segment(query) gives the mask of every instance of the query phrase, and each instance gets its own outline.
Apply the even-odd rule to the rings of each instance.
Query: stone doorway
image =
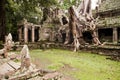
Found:
[[[84,39],[86,43],[92,44],[92,36],[90,32],[89,31],[85,31],[84,33],[83,31],[83,39]]]
[[[113,42],[113,29],[111,28],[107,28],[103,29],[99,29],[98,32],[99,38],[101,42]]]
[[[117,32],[118,30],[118,43],[120,43],[120,28],[118,28]]]
[[[32,34],[30,33],[32,33],[31,29],[28,29],[28,42],[31,42],[32,40]]]
[[[36,43],[39,39],[39,28],[38,26],[35,30],[35,41]]]

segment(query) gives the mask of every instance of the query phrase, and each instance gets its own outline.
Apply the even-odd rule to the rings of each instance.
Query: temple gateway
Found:
[[[41,27],[42,26],[31,23],[27,22],[26,18],[25,20],[24,18],[22,21],[18,23],[18,29],[19,41],[22,42],[24,41],[25,43],[30,42],[34,42],[39,40],[39,31]]]

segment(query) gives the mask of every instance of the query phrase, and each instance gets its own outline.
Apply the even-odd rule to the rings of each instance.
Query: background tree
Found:
[[[24,18],[25,18],[29,21],[35,23],[39,24],[37,23],[39,23],[42,16],[42,8],[47,7],[49,7],[56,4],[56,0],[0,0],[0,31],[1,29],[0,34],[0,40],[4,40],[5,34],[9,33],[9,32],[13,34],[11,35],[15,35],[12,37],[16,36],[17,30],[17,22],[18,22]]]
[[[59,7],[63,9],[67,9],[72,5],[76,3],[76,1],[81,1],[79,0],[63,0],[63,4],[61,5],[59,5],[58,0],[0,0],[0,31],[1,29],[0,34],[0,40],[4,40],[5,33],[6,34],[10,32],[12,33],[12,35],[16,36],[17,30],[17,22],[23,19],[24,18],[25,18],[30,22],[36,23],[39,24],[42,17],[44,18],[46,16],[42,15],[46,13],[44,12],[43,14],[43,9],[49,9],[51,7]]]
[[[4,40],[5,32],[6,32],[5,27],[6,29],[5,22],[5,0],[0,0],[0,40]]]

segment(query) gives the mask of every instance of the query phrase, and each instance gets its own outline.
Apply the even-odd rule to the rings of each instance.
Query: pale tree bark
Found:
[[[69,20],[69,27],[71,30],[73,36],[74,42],[73,40],[74,46],[74,51],[77,51],[78,50],[80,45],[82,44],[80,43],[84,43],[83,36],[82,34],[85,29],[89,30],[90,31],[93,38],[93,40],[94,44],[99,45],[101,44],[99,40],[97,35],[96,34],[96,30],[95,32],[96,26],[95,21],[93,20],[95,20],[92,15],[91,2],[91,0],[83,0],[79,7],[78,7],[76,10],[74,6],[70,7],[69,10],[70,17]]]
[[[98,38],[98,36],[96,36],[96,34],[95,27],[96,29],[95,21],[93,20],[95,20],[92,15],[92,11],[91,6],[92,5],[91,0],[83,0],[78,9],[79,9],[83,10],[83,11],[81,15],[81,16],[84,15],[82,16],[86,15],[85,16],[86,21],[85,19],[86,22],[83,24],[86,24],[82,26],[87,26],[87,27],[90,31],[93,38],[93,42],[98,45],[101,44]],[[101,0],[98,0],[98,4],[102,3],[101,2]],[[81,19],[79,19],[80,21],[81,23]],[[79,10],[79,11],[80,11],[81,10]],[[81,17],[80,16],[80,18],[81,18]]]

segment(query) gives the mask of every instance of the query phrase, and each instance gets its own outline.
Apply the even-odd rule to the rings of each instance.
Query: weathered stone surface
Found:
[[[0,51],[0,55],[2,55],[4,53],[4,49],[1,49]]]
[[[11,61],[10,61],[3,63],[0,67],[0,77],[3,78],[8,77],[13,74],[16,73],[14,72],[20,68],[20,63],[18,63]]]
[[[120,5],[118,4],[120,4],[120,0],[103,0],[101,5],[99,9],[99,12],[103,12],[116,9],[120,9]]]
[[[41,27],[40,34],[40,39],[38,40],[43,41],[49,41],[51,36],[51,32],[52,32],[51,28],[47,27],[43,27],[42,29]]]
[[[9,33],[5,40],[4,48],[0,50],[0,55],[1,55],[6,58],[8,57],[8,51],[13,47],[14,43],[12,40],[12,36],[11,33]]]
[[[12,36],[10,32],[6,38],[5,47],[6,45],[7,49],[11,49],[11,48],[13,45]]]
[[[11,60],[16,59],[18,55],[14,53],[12,54],[10,53],[9,57]]]
[[[29,52],[28,46],[26,45],[24,45],[23,49],[21,51],[21,71],[29,70],[33,70],[30,68],[32,68],[30,55]]]
[[[60,73],[53,71],[46,70],[40,69],[36,69],[34,64],[31,63],[30,58],[29,50],[27,45],[24,45],[23,50],[22,48],[20,56],[21,58],[21,63],[19,62],[15,62],[7,58],[5,58],[9,60],[8,61],[6,60],[5,62],[1,60],[0,61],[0,66],[1,64],[0,69],[0,79],[4,79],[15,80],[28,79],[32,78],[31,80],[47,80],[51,79],[52,80],[56,80],[60,79],[62,75]],[[12,52],[8,55],[12,57],[14,57],[12,58],[19,56],[17,55],[14,56],[15,53]],[[37,78],[36,79],[33,77],[36,77],[37,75]]]
[[[20,63],[16,63],[12,61],[9,61],[8,64],[13,68],[16,70],[18,70],[20,67]]]
[[[0,75],[5,75],[5,74],[10,72],[8,71],[14,71],[14,70],[9,64],[5,63],[1,66],[0,67]]]
[[[43,80],[44,80],[54,79],[52,80],[56,79],[57,80],[62,77],[60,73],[56,72],[54,73],[49,73],[44,76],[43,75]]]

